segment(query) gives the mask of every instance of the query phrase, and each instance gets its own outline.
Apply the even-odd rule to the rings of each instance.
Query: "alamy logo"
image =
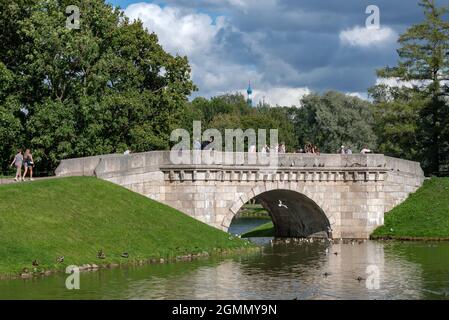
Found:
[[[66,14],[70,14],[69,15],[66,20],[66,28],[71,29],[80,29],[80,10],[78,6],[74,5],[70,5],[66,7]]]
[[[269,144],[266,129],[224,129],[224,138],[222,132],[217,129],[210,128],[202,132],[200,121],[193,121],[193,138],[188,130],[180,128],[172,131],[170,138],[171,142],[177,143],[172,148],[170,154],[170,161],[174,164],[185,164],[195,165],[204,164],[209,165],[213,164],[240,165],[246,164],[267,166],[271,168],[277,167],[279,146],[278,141],[278,129],[269,129]]]
[[[374,5],[369,5],[366,9],[365,14],[371,14],[367,17],[365,25],[366,24],[366,29],[380,29],[380,10],[378,6]]]
[[[367,276],[366,283],[366,288],[370,290],[376,290],[380,289],[380,271],[378,266],[374,265],[368,265],[366,269]]]
[[[66,274],[70,274],[66,279],[65,285],[68,290],[79,290],[80,288],[80,272],[79,267],[74,265],[71,265],[66,268]]]

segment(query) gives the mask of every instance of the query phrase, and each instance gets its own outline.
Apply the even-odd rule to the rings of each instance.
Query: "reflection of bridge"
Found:
[[[300,237],[331,229],[333,238],[368,238],[370,233],[378,226],[383,224],[384,213],[403,201],[423,183],[424,176],[419,163],[378,155],[339,155],[283,154],[278,155],[278,166],[249,165],[246,154],[244,163],[237,165],[206,164],[190,165],[174,165],[170,160],[170,152],[162,151],[155,151],[146,153],[127,155],[112,155],[63,160],[55,173],[59,176],[88,175],[107,180],[164,203],[214,227],[227,230],[234,216],[245,203],[255,197],[269,211],[275,226],[276,235],[282,237]]]

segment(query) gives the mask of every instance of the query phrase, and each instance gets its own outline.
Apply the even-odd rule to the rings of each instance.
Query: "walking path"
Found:
[[[56,176],[52,176],[48,177],[40,177],[34,178],[33,177],[34,181],[30,181],[28,177],[25,181],[20,181],[16,182],[13,177],[1,178],[0,179],[0,185],[18,183],[27,183],[41,180],[45,180],[57,178]]]

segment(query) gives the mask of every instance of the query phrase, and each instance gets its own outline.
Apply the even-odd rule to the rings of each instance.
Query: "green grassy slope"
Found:
[[[385,214],[385,222],[384,226],[377,228],[372,235],[373,238],[411,238],[415,237],[420,238],[449,238],[449,178],[433,178],[424,182],[424,185],[416,192],[410,195],[408,199],[388,213]]]
[[[0,274],[16,274],[25,268],[33,271],[32,263],[35,259],[39,261],[39,269],[61,269],[67,265],[122,263],[152,258],[170,258],[180,255],[206,251],[210,253],[216,250],[240,248],[250,246],[246,241],[232,238],[229,234],[215,229],[169,207],[110,183],[95,178],[75,177],[13,184],[0,186]],[[101,249],[106,253],[106,259],[97,259],[97,252]],[[65,257],[64,263],[60,264],[55,261],[60,255]],[[129,253],[129,259],[119,257],[124,251]]]
[[[261,225],[241,235],[242,238],[259,237],[273,237],[274,235],[274,227],[272,221],[269,222]]]

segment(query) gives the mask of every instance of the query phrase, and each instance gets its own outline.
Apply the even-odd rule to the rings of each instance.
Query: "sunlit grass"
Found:
[[[417,237],[430,238],[442,238],[449,237],[449,178],[433,178],[424,182],[424,185],[416,192],[410,195],[408,199],[385,215],[385,225],[377,228],[372,235],[375,239],[376,237],[385,238]]]
[[[121,263],[152,258],[170,258],[179,255],[245,247],[250,245],[246,241],[234,238],[226,233],[211,227],[167,206],[108,182],[88,177],[74,177],[4,185],[0,186],[0,274],[20,272],[24,267],[33,270],[32,261],[38,260],[40,269],[61,269],[67,265]],[[97,259],[97,252],[101,249],[106,253],[106,259]],[[60,264],[55,261],[60,256],[64,256],[64,263]],[[120,257],[123,252],[129,253],[129,259]]]

